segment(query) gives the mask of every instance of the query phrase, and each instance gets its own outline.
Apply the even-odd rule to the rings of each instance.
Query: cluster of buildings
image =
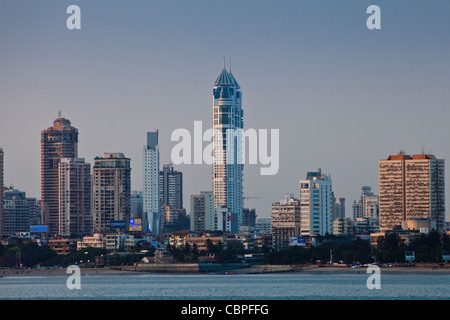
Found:
[[[444,160],[429,154],[406,155],[402,150],[398,155],[390,155],[387,159],[378,161],[379,173],[379,195],[373,194],[371,186],[362,186],[360,199],[354,202],[352,206],[353,216],[348,218],[345,214],[345,198],[335,199],[332,189],[332,182],[329,175],[322,174],[320,169],[316,172],[308,172],[305,180],[300,180],[299,197],[288,195],[283,199],[272,204],[271,222],[273,246],[278,249],[294,246],[312,244],[321,236],[333,235],[351,239],[358,237],[366,240],[370,240],[372,245],[376,245],[379,237],[384,236],[388,233],[397,233],[405,242],[409,242],[416,237],[434,230],[441,233],[448,230],[448,225],[445,221],[445,199]]]
[[[203,191],[191,197],[190,215],[186,213],[183,202],[183,175],[170,164],[160,165],[160,151],[157,131],[147,132],[146,142],[143,148],[143,187],[141,191],[131,190],[131,160],[122,153],[106,153],[93,159],[91,164],[78,154],[78,130],[70,121],[59,114],[53,125],[41,132],[41,200],[27,198],[25,192],[14,189],[6,189],[3,185],[3,150],[0,148],[0,195],[0,231],[2,242],[6,243],[18,235],[28,235],[49,243],[60,253],[67,252],[66,248],[95,243],[95,247],[111,248],[112,238],[123,245],[115,246],[122,248],[136,239],[152,243],[166,239],[168,233],[184,230],[200,233],[217,231],[226,234],[236,234],[240,230],[255,228],[256,220],[256,210],[243,209],[243,165],[237,161],[239,152],[229,153],[226,136],[228,129],[243,129],[242,91],[231,71],[226,71],[225,66],[213,85],[213,128],[219,133],[214,140],[213,178],[211,191]],[[243,147],[237,141],[236,151]]]
[[[331,176],[323,173],[321,169],[307,173],[305,179],[300,180],[297,196],[290,194],[272,205],[270,218],[258,219],[255,210],[243,208],[243,165],[239,160],[242,140],[236,139],[230,148],[226,132],[243,128],[242,91],[233,74],[224,68],[213,85],[213,128],[216,133],[213,138],[212,188],[191,196],[188,214],[183,203],[183,174],[170,164],[160,165],[160,151],[157,130],[148,132],[143,150],[143,191],[133,191],[131,187],[131,161],[122,153],[105,153],[89,163],[78,155],[78,129],[60,114],[51,127],[41,132],[41,199],[27,198],[25,192],[12,188],[5,188],[3,183],[4,151],[0,148],[0,232],[4,244],[19,234],[27,234],[46,242],[61,254],[88,246],[115,251],[127,251],[141,243],[157,246],[162,243],[176,245],[195,243],[201,248],[207,239],[226,245],[227,241],[239,241],[247,248],[266,246],[280,249],[288,247],[313,245],[318,237],[333,235],[345,237],[358,237],[372,241],[387,232],[398,232],[404,234],[424,233],[434,230],[445,232],[444,161],[428,154],[408,156],[402,152],[379,162],[379,195],[374,194],[370,186],[362,186],[360,199],[352,204],[353,217],[346,216],[345,198],[335,198]]]

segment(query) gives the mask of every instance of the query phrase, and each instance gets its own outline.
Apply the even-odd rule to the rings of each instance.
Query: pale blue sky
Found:
[[[450,37],[450,1],[296,1],[279,0],[107,1],[103,0],[41,1],[4,0],[0,4],[0,145],[5,151],[5,182],[27,192],[29,196],[40,198],[40,131],[50,126],[60,110],[79,130],[79,156],[92,163],[94,157],[107,152],[122,152],[132,159],[132,181],[134,190],[142,189],[142,151],[147,131],[160,129],[161,164],[170,162],[170,152],[175,143],[170,141],[171,132],[179,127],[193,130],[194,120],[202,120],[205,128],[212,125],[212,86],[222,67],[223,55],[232,60],[233,73],[242,88],[245,128],[280,129],[280,170],[276,176],[259,176],[259,166],[247,166],[244,170],[244,196],[261,198],[247,200],[245,206],[257,208],[258,217],[269,217],[271,203],[278,200],[286,193],[299,194],[298,181],[319,167],[332,175],[335,196],[347,198],[347,215],[351,214],[351,203],[359,197],[361,185],[370,185],[378,191],[378,161],[403,149],[410,154],[430,151],[438,157],[449,159]],[[189,208],[189,196],[211,188],[211,167],[206,165],[178,166],[184,172],[185,207]],[[381,7],[381,30],[370,31],[366,27],[366,9],[371,3]],[[68,30],[66,9],[71,3],[81,7],[81,30]],[[447,199],[450,199],[450,183],[447,173]]]

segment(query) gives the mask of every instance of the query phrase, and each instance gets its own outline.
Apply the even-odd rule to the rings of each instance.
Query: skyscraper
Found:
[[[308,172],[306,180],[300,180],[301,222],[301,235],[304,236],[332,234],[332,199],[333,195],[332,188],[332,182],[328,175],[323,175],[320,169],[316,172]]]
[[[147,142],[143,149],[143,202],[143,220],[144,228],[150,230],[155,235],[159,235],[160,229],[160,212],[161,210],[159,202],[159,163],[160,159],[158,141],[158,131],[147,133]]]
[[[92,182],[91,167],[89,163],[85,163],[84,159],[76,158],[61,158],[59,165],[59,235],[64,236],[80,237],[92,234],[92,217],[91,186]]]
[[[159,202],[160,206],[167,205],[179,209],[183,209],[183,177],[182,172],[174,170],[173,166],[171,164],[167,164],[163,166],[163,170],[159,174]]]
[[[232,232],[238,232],[239,225],[242,225],[243,187],[242,138],[243,121],[242,94],[239,85],[230,71],[229,73],[224,67],[214,84],[213,91],[213,132],[213,189],[215,205],[216,208],[225,207],[229,210],[232,218]]]
[[[130,217],[131,178],[131,172],[130,159],[125,157],[123,153],[105,153],[103,157],[96,157],[93,169],[93,233],[110,231],[110,221],[124,220],[128,221]]]
[[[61,158],[78,158],[78,130],[72,126],[70,120],[63,118],[59,113],[59,117],[54,121],[53,126],[41,132],[41,193],[42,215],[42,223],[48,226],[48,230],[50,234],[55,235],[59,233],[59,177],[58,169]]]
[[[445,193],[444,170],[444,159],[437,159],[434,155],[426,154],[422,154],[410,156],[401,152],[397,155],[391,155],[385,160],[379,160],[379,219],[380,231],[385,232],[400,226],[405,226],[409,220],[418,219],[428,219],[436,224],[437,231],[441,232],[445,230],[444,220],[445,218]]]

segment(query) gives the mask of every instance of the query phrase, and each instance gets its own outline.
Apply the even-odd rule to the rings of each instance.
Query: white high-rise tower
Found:
[[[147,143],[144,147],[143,154],[143,214],[143,229],[148,228],[155,235],[159,235],[160,223],[159,187],[159,160],[158,131],[147,133]]]
[[[241,140],[243,125],[242,94],[240,87],[231,72],[228,72],[224,67],[214,84],[213,91],[213,106],[214,110],[213,127],[214,131],[213,138],[213,189],[215,206],[216,210],[225,208],[229,211],[232,221],[231,232],[238,232],[238,229],[242,222],[243,188],[242,140]]]

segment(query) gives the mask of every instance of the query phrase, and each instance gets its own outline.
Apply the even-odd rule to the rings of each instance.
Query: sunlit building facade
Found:
[[[214,131],[213,138],[213,189],[215,205],[216,208],[225,207],[230,211],[232,222],[232,232],[238,232],[238,228],[242,223],[243,197],[243,178],[242,143],[240,133],[243,127],[242,93],[239,85],[232,74],[224,68],[213,85],[213,127]]]
[[[333,200],[332,182],[329,175],[322,174],[320,169],[316,172],[308,172],[306,180],[301,180],[300,183],[301,219],[301,236],[308,236],[332,234],[333,228],[332,224],[333,220]]]
[[[69,120],[61,117],[59,113],[59,117],[54,121],[53,126],[41,132],[41,186],[42,224],[47,225],[49,233],[53,235],[57,235],[59,231],[59,163],[62,158],[78,158],[78,130],[72,126]]]
[[[379,160],[379,220],[380,231],[383,232],[407,225],[407,221],[413,219],[428,219],[435,222],[437,231],[445,231],[445,196],[444,163],[444,159],[437,159],[434,155],[426,154],[422,154],[410,156],[401,153],[397,155],[391,155],[385,160]]]
[[[125,157],[123,153],[105,153],[103,157],[96,157],[93,169],[93,233],[98,233],[110,231],[111,221],[127,221],[130,219],[131,205],[131,172],[130,159]]]
[[[272,203],[271,218],[271,231],[273,244],[273,248],[278,250],[280,249],[287,248],[291,237],[300,237],[300,200],[293,197],[293,195],[287,195],[278,202]]]

